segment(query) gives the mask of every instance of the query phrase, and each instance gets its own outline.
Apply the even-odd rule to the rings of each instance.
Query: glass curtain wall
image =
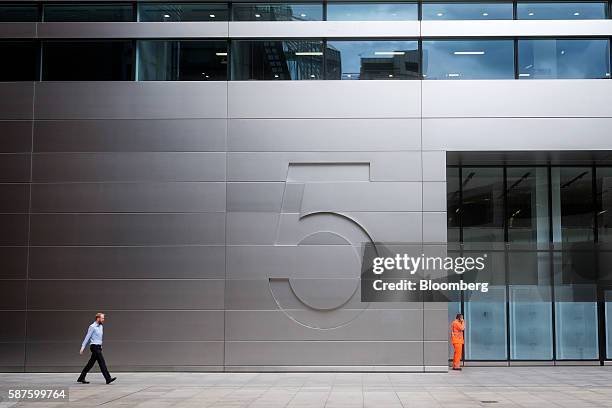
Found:
[[[460,243],[464,253],[472,248],[491,248],[491,274],[481,279],[490,283],[489,293],[466,292],[461,299],[449,303],[449,321],[460,310],[466,315],[466,360],[599,360],[601,341],[603,358],[610,358],[612,338],[612,285],[600,288],[602,280],[597,274],[601,267],[595,268],[602,254],[593,250],[593,245],[612,241],[611,219],[608,212],[612,212],[612,167],[528,166],[464,166],[447,168],[447,219],[449,244]],[[606,328],[604,333],[600,333],[600,313]],[[602,304],[598,309],[598,290]]]

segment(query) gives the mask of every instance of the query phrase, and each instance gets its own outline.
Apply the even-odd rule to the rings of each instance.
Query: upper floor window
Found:
[[[137,80],[142,81],[198,81],[217,80],[223,81],[227,80],[227,68],[228,54],[226,41],[211,41],[189,40],[176,41],[170,40],[143,40],[138,42],[138,69]]]
[[[348,41],[328,41],[326,52],[327,79],[337,80],[341,79],[346,80],[393,79],[419,79],[419,50],[417,41],[386,41],[382,40],[364,41],[346,40]]]
[[[39,15],[39,9],[37,4],[0,4],[0,22],[34,22],[38,21]]]
[[[38,43],[31,41],[0,41],[0,54],[3,59],[0,65],[0,82],[26,81],[34,81],[38,80],[37,72],[39,48]]]
[[[469,2],[433,2],[422,4],[422,20],[513,20],[513,6],[512,2],[491,2],[487,3]]]
[[[43,20],[47,22],[126,22],[133,21],[133,8],[131,4],[126,3],[122,4],[114,3],[83,3],[79,4],[45,4],[43,10]]]
[[[107,40],[103,41],[55,41],[43,42],[42,55],[42,79],[48,81],[123,81],[132,80],[133,62],[133,52],[132,41]]]
[[[166,22],[189,21],[228,21],[228,8],[227,4],[202,3],[142,3],[138,5],[138,20],[144,22]]]
[[[423,79],[514,79],[514,47],[513,40],[428,40],[423,42]]]
[[[323,8],[322,4],[312,3],[299,4],[287,3],[234,3],[232,6],[232,12],[233,20],[238,21],[323,21]]]
[[[327,21],[399,21],[418,20],[418,3],[389,3],[364,2],[360,3],[327,3]]]
[[[232,80],[306,80],[323,79],[323,42],[318,40],[271,40],[241,41],[232,41]]]
[[[609,43],[607,39],[527,39],[518,41],[518,62],[520,79],[593,79],[610,77],[610,56]]]
[[[587,1],[583,2],[518,2],[517,7],[517,19],[550,20],[573,19],[605,19],[607,16],[607,2],[592,2]]]

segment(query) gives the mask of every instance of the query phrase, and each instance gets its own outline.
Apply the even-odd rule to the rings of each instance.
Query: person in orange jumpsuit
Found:
[[[462,355],[462,350],[464,343],[464,336],[465,324],[464,319],[462,314],[457,314],[455,320],[451,323],[450,328],[450,338],[454,351],[453,366],[453,370],[461,370],[460,363]]]

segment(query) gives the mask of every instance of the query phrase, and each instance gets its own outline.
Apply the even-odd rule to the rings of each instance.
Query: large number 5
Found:
[[[369,304],[357,303],[358,307],[344,308],[357,295],[360,285],[361,261],[361,252],[365,243],[376,246],[374,239],[359,221],[349,215],[331,208],[306,207],[310,191],[316,188],[317,183],[325,182],[316,166],[326,166],[320,163],[289,163],[282,196],[282,203],[277,225],[275,245],[282,246],[292,246],[298,251],[310,245],[321,246],[334,246],[337,250],[338,256],[345,258],[335,260],[342,263],[348,263],[351,276],[326,275],[321,277],[321,271],[313,271],[314,276],[293,276],[293,271],[288,271],[285,277],[269,277],[270,291],[278,307],[291,319],[302,326],[319,330],[330,330],[348,325],[367,309]],[[352,163],[333,163],[333,168],[339,172],[330,175],[331,181],[335,182],[350,181],[341,179],[343,174],[349,174],[351,166],[356,166]],[[282,293],[287,293],[287,286],[292,296],[304,307],[298,310],[288,302],[284,305]],[[359,163],[368,166],[370,163]]]

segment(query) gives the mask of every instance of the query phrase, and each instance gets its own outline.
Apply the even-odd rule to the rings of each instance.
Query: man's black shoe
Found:
[[[107,385],[115,381],[116,379],[116,377],[114,377],[106,381],[106,383]]]
[[[80,383],[84,384],[88,384],[91,382],[84,380],[86,379],[77,379],[77,382]]]

